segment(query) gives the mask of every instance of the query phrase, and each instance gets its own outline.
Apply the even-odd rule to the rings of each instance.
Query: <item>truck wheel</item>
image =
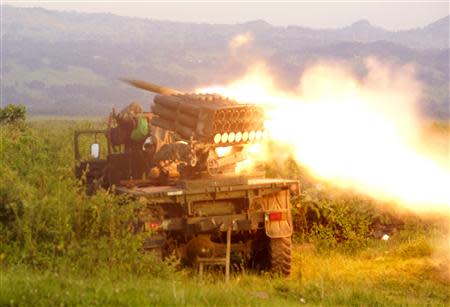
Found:
[[[291,237],[286,237],[282,238],[270,238],[269,253],[271,270],[273,273],[277,273],[285,276],[289,276],[291,272]]]

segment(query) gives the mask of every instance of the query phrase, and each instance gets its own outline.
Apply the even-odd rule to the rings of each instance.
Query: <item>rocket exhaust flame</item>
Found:
[[[450,176],[448,161],[448,155],[440,160],[430,153],[424,141],[419,139],[419,121],[414,107],[421,94],[420,84],[414,79],[414,71],[410,65],[394,69],[370,58],[366,62],[367,75],[363,80],[359,80],[339,65],[330,63],[316,65],[305,71],[301,77],[299,87],[295,93],[285,93],[277,88],[274,80],[263,65],[256,65],[242,78],[223,86],[206,87],[196,90],[202,93],[216,93],[224,95],[243,103],[255,103],[264,104],[268,119],[264,125],[272,141],[289,148],[289,153],[299,164],[304,166],[320,179],[328,181],[341,188],[350,188],[382,200],[395,201],[411,209],[418,211],[448,211],[450,202],[449,196]],[[280,160],[282,152],[271,153],[263,146],[253,148],[249,157],[261,161]],[[251,161],[239,164],[239,169],[252,165]]]

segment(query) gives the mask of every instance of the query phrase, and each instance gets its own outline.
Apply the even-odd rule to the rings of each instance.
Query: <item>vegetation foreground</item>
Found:
[[[333,190],[322,184],[318,186],[306,173],[291,163],[268,170],[271,174],[300,178],[304,187],[302,197],[292,200],[297,242],[293,251],[293,275],[288,279],[235,268],[230,282],[226,284],[221,270],[209,270],[201,281],[193,268],[180,267],[175,257],[162,263],[155,260],[151,254],[143,254],[138,249],[144,237],[130,235],[125,222],[131,220],[134,202],[116,196],[109,191],[103,191],[92,197],[84,196],[82,185],[73,178],[72,138],[74,129],[102,125],[98,122],[47,119],[1,126],[0,171],[0,305],[23,306],[73,305],[190,306],[294,306],[304,305],[349,306],[448,306],[450,302],[450,289],[448,217],[419,216],[402,212],[359,195]],[[386,232],[391,237],[385,241],[379,238]]]
[[[179,306],[294,306],[302,305],[355,306],[449,306],[449,283],[448,258],[435,256],[428,240],[417,238],[402,242],[379,242],[355,255],[344,254],[334,251],[318,254],[312,251],[301,251],[298,246],[294,252],[294,274],[289,280],[250,273],[236,273],[227,285],[219,272],[209,274],[201,281],[191,269],[173,272],[168,268],[164,275],[157,276],[149,275],[145,276],[129,274],[124,275],[113,269],[100,271],[88,276],[73,272],[46,270],[36,270],[22,266],[2,267],[2,286],[0,292],[0,304],[44,306],[53,305],[86,305]]]

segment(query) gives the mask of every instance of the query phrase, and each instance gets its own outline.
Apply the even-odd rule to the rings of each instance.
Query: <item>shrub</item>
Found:
[[[90,273],[103,269],[108,270],[112,269],[125,272],[161,274],[165,271],[163,264],[156,265],[153,256],[144,255],[139,251],[145,236],[131,233],[130,226],[134,218],[135,203],[125,197],[120,197],[111,191],[100,191],[92,197],[86,196],[81,185],[74,179],[73,172],[72,143],[73,127],[61,127],[49,130],[44,128],[7,126],[1,136],[0,158],[2,162],[0,166],[0,238],[1,242],[0,251],[4,263],[15,264],[23,264],[45,269],[63,267]]]
[[[24,105],[20,105],[9,104],[3,108],[0,108],[0,123],[13,123],[23,121],[25,120],[26,113],[26,109]]]
[[[291,199],[294,227],[294,238],[301,242],[312,242],[321,247],[327,248],[339,246],[351,250],[365,246],[367,241],[376,229],[387,227],[393,222],[389,210],[383,210],[384,206],[370,198],[350,191],[337,189],[331,185],[316,179],[305,169],[298,165],[292,160],[287,160],[284,164],[273,166],[267,170],[270,175],[296,179],[300,181],[301,187],[301,195],[292,197]]]

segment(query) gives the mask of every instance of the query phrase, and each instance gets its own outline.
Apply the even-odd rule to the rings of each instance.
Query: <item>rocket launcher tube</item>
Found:
[[[196,126],[198,121],[197,117],[191,116],[187,114],[179,113],[178,113],[174,110],[166,108],[159,104],[154,104],[152,107],[152,112],[165,119],[172,121],[173,123],[178,122],[182,123],[184,125],[192,128],[193,130]]]
[[[154,103],[165,107],[170,109],[177,110],[180,104],[182,103],[181,98],[173,96],[160,95],[156,95],[154,98]]]
[[[162,128],[168,130],[173,131],[177,133],[182,137],[186,139],[190,139],[190,137],[194,135],[194,130],[188,127],[182,125],[178,123],[174,124],[173,122],[166,119],[160,118],[152,118],[151,121],[152,125],[154,125]]]
[[[199,114],[199,110],[200,110],[198,106],[187,103],[186,100],[179,97],[170,96],[162,95],[157,95],[154,99],[154,103],[165,107],[171,109],[175,112],[179,110],[183,113],[188,113],[189,115],[196,116]]]
[[[140,80],[130,80],[126,79],[125,82],[135,87],[160,94],[155,96],[152,110],[155,116],[152,120],[152,124],[160,127],[164,129],[174,131],[182,137],[186,139],[193,137],[198,141],[212,145],[219,146],[219,143],[215,141],[220,134],[220,145],[226,144],[245,143],[261,139],[264,128],[264,123],[265,115],[262,107],[252,104],[240,104],[237,102],[215,94],[185,94],[179,91]]]
[[[135,87],[148,91],[164,95],[181,95],[184,93],[173,89],[148,82],[140,80],[130,79],[120,79],[123,81]]]

